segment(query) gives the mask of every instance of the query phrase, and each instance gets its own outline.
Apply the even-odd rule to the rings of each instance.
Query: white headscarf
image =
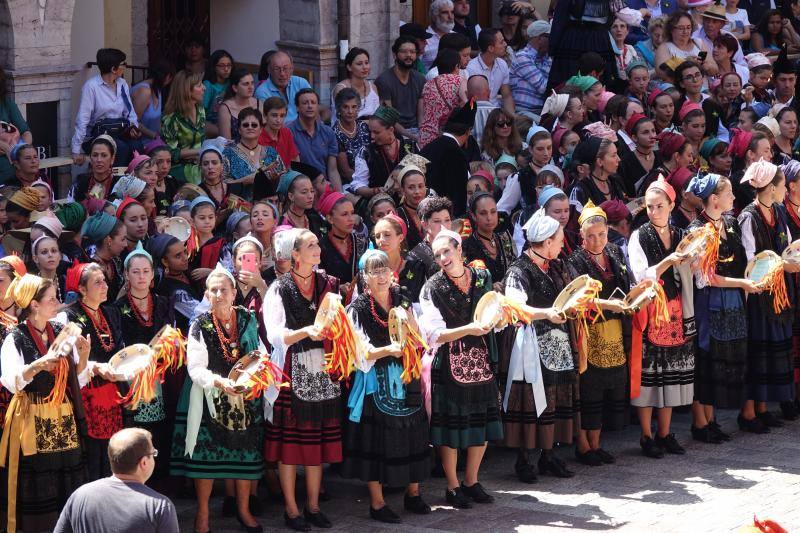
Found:
[[[540,208],[533,214],[523,227],[523,229],[526,233],[526,237],[529,242],[542,242],[556,234],[560,226],[559,222],[553,218],[545,214],[544,208]]]

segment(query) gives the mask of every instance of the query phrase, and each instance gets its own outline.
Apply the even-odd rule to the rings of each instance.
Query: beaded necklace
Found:
[[[90,320],[96,332],[100,344],[103,350],[107,353],[111,352],[115,346],[112,334],[110,328],[106,319],[99,307],[96,311],[97,319],[91,309],[82,302],[79,303],[81,307]]]
[[[370,308],[372,316],[377,323],[381,328],[388,328],[388,321],[383,321],[378,314],[374,297],[370,293],[369,299],[370,297]]]
[[[233,363],[237,361],[239,357],[238,336],[238,328],[235,322],[233,329],[229,335],[212,312],[212,321],[223,352],[223,358],[228,362]],[[235,311],[233,311],[235,321]]]
[[[141,326],[150,327],[153,325],[154,315],[154,300],[152,294],[148,292],[146,299],[147,303],[146,313],[149,318],[145,319],[134,301],[130,292],[127,292],[126,296],[128,300],[136,320]]]

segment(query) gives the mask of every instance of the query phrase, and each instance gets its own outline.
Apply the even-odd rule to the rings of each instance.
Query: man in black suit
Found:
[[[476,109],[474,102],[467,102],[464,107],[455,110],[443,127],[441,136],[430,143],[422,150],[421,155],[430,161],[427,174],[427,185],[434,190],[441,196],[448,197],[453,203],[453,215],[458,218],[466,213],[467,194],[466,185],[469,175],[469,166],[468,161],[462,149],[467,142],[474,124]]]

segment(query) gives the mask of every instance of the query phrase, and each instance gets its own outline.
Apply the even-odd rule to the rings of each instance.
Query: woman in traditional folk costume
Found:
[[[791,160],[784,164],[779,166],[786,179],[786,185],[787,191],[783,202],[787,212],[787,223],[789,232],[795,239],[800,237],[800,161]],[[780,405],[784,419],[793,420],[800,416],[800,400],[798,393],[800,393],[800,305],[794,305],[793,338],[793,353],[795,396],[794,401],[782,402]],[[794,282],[795,290],[800,289],[800,276],[792,274],[791,278]]]
[[[795,290],[788,275],[800,271],[800,266],[785,261],[783,265],[786,275],[772,283],[775,294],[766,290],[747,299],[748,352],[747,365],[747,399],[738,420],[741,429],[759,433],[767,432],[770,427],[779,427],[784,424],[767,409],[766,402],[788,402],[794,399],[792,356],[792,330],[794,314],[790,307],[795,301]],[[743,244],[748,262],[755,254],[765,250],[770,250],[780,255],[793,239],[787,224],[788,217],[783,201],[786,194],[786,181],[781,169],[769,162],[761,160],[750,165],[745,172],[741,182],[750,184],[755,190],[756,200],[745,207],[739,216]],[[781,282],[786,286],[784,291],[780,286]]]
[[[246,399],[227,376],[240,358],[255,350],[264,351],[264,345],[259,341],[257,321],[253,313],[245,308],[233,305],[236,292],[236,282],[232,274],[219,265],[206,278],[206,297],[209,301],[211,310],[198,316],[191,324],[187,344],[187,366],[190,379],[186,381],[178,404],[171,458],[171,475],[182,475],[194,480],[198,506],[194,526],[196,531],[209,531],[209,500],[215,479],[235,479],[237,519],[248,532],[259,532],[263,529],[254,518],[249,507],[251,484],[260,479],[263,473],[262,445],[263,441],[263,410],[261,398]]]
[[[690,264],[674,251],[683,236],[683,231],[669,224],[669,216],[675,205],[675,191],[666,181],[660,179],[653,182],[646,191],[645,202],[649,221],[632,233],[629,242],[630,265],[637,282],[647,279],[660,280],[666,297],[669,319],[663,323],[657,323],[656,313],[649,310],[647,326],[633,330],[633,335],[643,335],[642,348],[641,377],[633,376],[631,386],[635,391],[637,383],[641,384],[639,394],[630,401],[637,409],[642,432],[640,444],[645,455],[654,458],[662,457],[665,452],[678,455],[686,453],[670,431],[672,408],[691,404],[694,396],[694,378],[695,326],[693,312],[693,282]],[[657,434],[653,436],[651,430],[653,408],[657,409]],[[639,358],[638,352],[631,358]]]
[[[629,410],[627,353],[629,352],[630,320],[622,315],[623,308],[618,300],[609,300],[621,292],[625,295],[631,287],[632,276],[620,247],[608,242],[608,226],[606,213],[590,201],[583,209],[579,218],[582,245],[569,259],[570,269],[574,276],[587,275],[603,284],[597,306],[603,310],[602,316],[588,323],[586,334],[586,352],[580,356],[580,385],[581,429],[575,453],[580,462],[593,466],[615,463],[615,457],[601,447],[601,431],[621,429],[625,425]]]
[[[326,369],[325,350],[321,333],[314,325],[318,308],[328,292],[338,293],[338,279],[313,270],[320,263],[320,248],[317,236],[307,229],[294,229],[292,260],[292,270],[278,278],[268,290],[263,309],[268,338],[273,348],[272,362],[282,369],[289,378],[290,386],[268,394],[268,401],[274,402],[271,423],[267,427],[265,457],[267,461],[277,461],[285,505],[284,519],[288,527],[302,531],[309,530],[311,523],[317,527],[330,527],[330,522],[319,508],[319,494],[321,486],[323,463],[337,463],[342,461],[341,398],[340,383],[333,380]],[[299,511],[295,494],[297,465],[304,465],[306,485],[307,502],[303,514]]]
[[[747,261],[740,227],[736,218],[726,213],[733,209],[734,196],[731,180],[717,174],[693,177],[686,189],[703,201],[703,210],[689,226],[689,232],[710,224],[720,237],[712,272],[699,272],[695,274],[695,286],[694,303],[698,340],[695,362],[695,401],[693,405],[693,423],[691,432],[694,439],[702,442],[715,443],[730,440],[730,436],[722,430],[714,415],[714,408],[742,408],[746,398],[747,328],[745,294],[760,292],[752,281],[743,278]]]
[[[419,322],[434,356],[431,368],[430,411],[431,443],[439,448],[447,481],[446,502],[459,508],[470,508],[473,502],[490,503],[495,500],[478,481],[479,470],[488,440],[500,440],[503,436],[497,385],[492,367],[498,362],[494,335],[491,330],[473,322],[473,312],[480,298],[492,289],[491,276],[487,270],[464,266],[460,236],[451,230],[441,229],[432,242],[432,250],[440,271],[429,278],[423,288],[420,299],[421,314]],[[460,484],[456,472],[458,450],[467,450],[465,481]]]
[[[84,415],[80,386],[86,377],[86,369],[89,356],[89,339],[78,336],[75,340],[75,350],[67,349],[67,355],[62,357],[53,343],[63,326],[53,320],[60,305],[53,282],[28,274],[13,281],[9,291],[21,312],[19,325],[11,329],[0,348],[1,380],[3,386],[15,394],[7,413],[0,453],[0,463],[8,470],[8,516],[7,531],[49,531],[54,528],[61,510],[72,492],[88,480],[83,456],[87,452],[81,443],[85,434]],[[66,382],[58,382],[56,376],[64,377]]]
[[[365,253],[360,262],[361,270],[366,282],[366,290],[359,295],[348,308],[348,314],[360,339],[357,368],[349,398],[349,420],[345,431],[343,476],[356,477],[367,482],[370,494],[370,516],[375,520],[387,523],[400,523],[400,518],[384,501],[382,486],[407,487],[404,498],[404,509],[416,514],[428,514],[432,509],[421,499],[419,483],[428,477],[430,470],[430,452],[427,417],[423,407],[419,376],[404,379],[403,350],[401,346],[391,341],[389,333],[389,309],[400,306],[412,315],[411,303],[400,287],[394,283],[388,257],[383,251],[372,250]]]
[[[108,453],[108,440],[115,433],[124,427],[123,409],[119,402],[119,394],[127,392],[127,383],[116,383],[117,379],[108,369],[107,362],[119,351],[125,347],[121,327],[121,320],[118,308],[107,302],[108,287],[102,267],[95,263],[84,264],[76,262],[67,272],[66,291],[79,293],[78,301],[67,310],[67,319],[80,327],[83,335],[88,335],[91,342],[90,360],[91,380],[81,389],[88,428],[87,449],[87,462],[90,481],[111,475]]]
[[[578,403],[578,383],[571,338],[565,319],[551,307],[568,280],[558,257],[563,247],[564,231],[557,220],[545,214],[542,208],[535,212],[523,226],[529,246],[511,266],[505,279],[505,294],[510,300],[539,309],[539,320],[516,331],[511,337],[512,344],[500,349],[500,385],[503,403],[504,444],[520,450],[514,470],[521,481],[531,483],[536,481],[536,467],[529,462],[529,451],[539,447],[542,451],[538,464],[538,472],[565,478],[573,475],[564,462],[552,452],[555,441],[571,444],[574,434]]]

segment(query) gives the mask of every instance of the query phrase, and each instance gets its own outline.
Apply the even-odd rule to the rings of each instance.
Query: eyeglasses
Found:
[[[261,126],[259,123],[251,123],[247,122],[249,123],[242,123],[241,126],[243,128],[253,128],[253,129],[257,128]]]
[[[702,75],[699,71],[698,73],[686,75],[682,77],[683,82],[684,81],[698,81],[702,79]]]
[[[496,126],[501,128],[506,127],[511,127],[511,122],[505,121],[498,121],[496,124]]]
[[[154,458],[158,457],[158,450],[154,448],[152,452],[146,454],[145,453],[143,457],[151,456]]]
[[[385,278],[391,276],[394,272],[389,268],[379,268],[368,272],[368,274],[377,278]]]
[[[675,29],[676,31],[685,32],[689,32],[692,30],[692,26],[676,26]]]

